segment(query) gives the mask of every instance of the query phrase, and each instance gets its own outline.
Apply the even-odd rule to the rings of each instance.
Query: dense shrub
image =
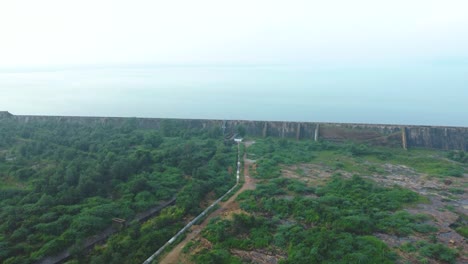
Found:
[[[157,230],[150,229],[139,233],[140,227],[134,227],[126,236],[134,238],[130,243],[128,239],[110,240],[109,247],[92,253],[89,259],[80,259],[81,263],[99,262],[104,263],[128,263],[148,256],[154,250],[154,246],[165,242],[182,223],[185,215],[201,211],[200,205],[208,193],[221,194],[228,190],[235,182],[235,177],[228,172],[228,167],[236,164],[236,146],[225,143],[220,132],[186,128],[176,120],[162,121],[161,130],[139,129],[137,119],[128,119],[121,124],[99,123],[81,123],[54,121],[33,121],[24,123],[2,118],[0,128],[0,178],[0,263],[30,263],[43,257],[52,255],[72,246],[76,256],[80,256],[80,244],[74,243],[101,232],[112,224],[112,218],[116,217],[131,220],[139,213],[148,210],[177,195],[177,218],[160,217],[168,221]],[[121,254],[118,261],[115,252]]]

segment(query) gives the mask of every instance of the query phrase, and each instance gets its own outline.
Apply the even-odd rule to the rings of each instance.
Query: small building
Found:
[[[118,218],[114,218],[112,219],[113,227],[118,229],[119,230],[120,230],[125,227],[126,227],[126,220],[124,219]]]

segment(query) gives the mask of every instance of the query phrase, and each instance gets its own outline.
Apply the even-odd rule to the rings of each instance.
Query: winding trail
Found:
[[[249,174],[249,168],[253,161],[247,159],[246,153],[245,152],[243,157],[244,165],[244,182],[241,188],[235,193],[225,202],[221,202],[219,208],[212,213],[199,225],[193,225],[189,233],[187,233],[186,238],[176,246],[167,254],[162,257],[159,263],[164,264],[170,264],[187,263],[187,260],[181,261],[182,250],[188,242],[193,240],[198,237],[200,233],[212,219],[222,214],[232,211],[232,208],[236,208],[237,202],[235,201],[239,194],[246,190],[254,190],[256,186],[254,179],[251,178]],[[247,147],[254,143],[252,142],[245,142],[244,145]]]

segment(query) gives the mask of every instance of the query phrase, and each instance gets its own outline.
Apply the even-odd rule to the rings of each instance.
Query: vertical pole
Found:
[[[319,133],[319,126],[321,125],[317,124],[315,130],[314,141],[318,141]]]
[[[241,166],[240,157],[240,141],[236,143],[238,143],[238,152],[237,167],[237,179],[236,184],[238,184],[240,179],[240,164]]]
[[[284,123],[283,121],[282,128],[281,138],[284,138],[285,130],[285,121]]]
[[[402,133],[402,146],[404,150],[407,150],[407,136],[406,127],[402,127],[401,129]]]
[[[268,122],[265,122],[264,125],[262,133],[262,135],[264,138],[267,137]]]
[[[224,119],[222,127],[223,135],[224,136],[225,136],[226,122]]]
[[[296,136],[296,140],[300,140],[301,134],[301,123],[298,123],[297,126]]]

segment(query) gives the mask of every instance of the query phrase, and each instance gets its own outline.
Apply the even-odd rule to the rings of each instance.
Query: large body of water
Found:
[[[212,67],[204,66],[180,67],[84,68],[41,71],[0,71],[0,110],[7,110],[15,114],[56,115],[155,117],[303,121],[410,124],[461,126],[468,126],[468,66],[449,65],[427,66],[419,67],[357,68],[330,68],[267,66]]]

